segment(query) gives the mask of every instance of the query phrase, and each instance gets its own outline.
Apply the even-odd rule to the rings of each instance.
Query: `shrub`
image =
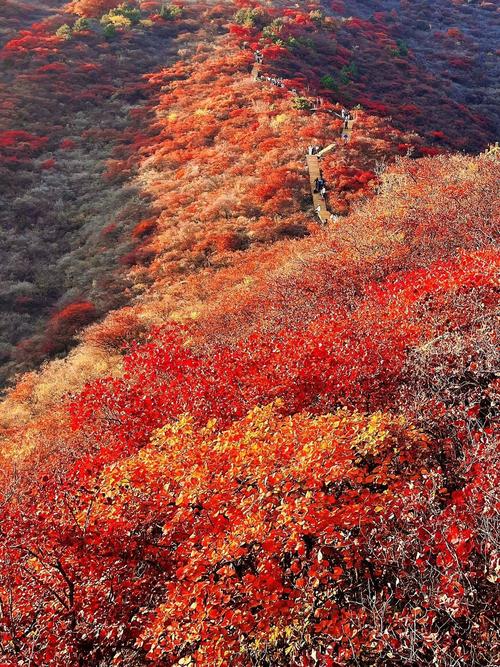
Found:
[[[308,98],[300,96],[295,96],[292,101],[292,105],[294,109],[301,110],[309,110],[312,108],[312,104]]]
[[[161,8],[159,13],[160,17],[166,20],[174,20],[178,18],[182,15],[182,8],[178,6],[169,4],[163,4]]]
[[[241,8],[234,16],[234,21],[238,24],[248,28],[252,28],[254,27],[259,28],[263,26],[264,22],[264,15],[262,9],[258,8]]]
[[[75,22],[73,26],[73,32],[81,32],[86,31],[88,30],[90,26],[89,22],[86,18],[82,17],[79,17]]]
[[[69,25],[67,24],[63,24],[63,25],[59,27],[56,31],[56,35],[61,38],[65,40],[67,40],[71,39],[72,35],[72,31]]]
[[[323,87],[327,88],[331,90],[335,90],[337,89],[337,85],[335,80],[333,76],[329,75],[325,75],[321,77],[320,81]]]

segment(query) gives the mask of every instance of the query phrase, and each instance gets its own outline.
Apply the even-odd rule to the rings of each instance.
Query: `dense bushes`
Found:
[[[23,359],[26,338],[41,340],[50,309],[63,307],[76,299],[91,299],[100,315],[124,303],[130,286],[124,272],[131,266],[139,284],[159,249],[166,249],[174,276],[228,264],[228,253],[248,249],[254,243],[306,234],[306,221],[277,221],[275,229],[264,229],[259,214],[269,217],[294,214],[304,203],[294,200],[303,184],[297,162],[303,149],[290,140],[299,122],[304,137],[328,142],[336,129],[324,113],[317,124],[305,114],[290,113],[287,97],[276,90],[259,93],[263,108],[279,103],[280,113],[268,113],[273,132],[266,132],[253,108],[242,101],[234,75],[250,65],[244,51],[223,66],[220,60],[229,47],[225,36],[228,21],[233,43],[263,50],[267,72],[285,76],[288,86],[298,88],[296,111],[309,109],[306,90],[320,92],[327,101],[353,105],[359,101],[370,112],[389,114],[406,130],[399,138],[383,119],[377,131],[382,142],[378,155],[372,140],[358,152],[359,163],[343,160],[340,147],[333,166],[325,165],[336,193],[332,205],[345,214],[349,204],[365,196],[376,183],[369,175],[382,155],[411,152],[414,157],[439,153],[451,145],[468,148],[482,147],[493,134],[488,90],[495,67],[486,68],[479,78],[474,75],[488,30],[487,11],[454,4],[448,27],[441,7],[417,10],[405,4],[397,13],[380,1],[374,8],[355,1],[320,12],[312,5],[307,12],[281,3],[264,7],[229,2],[215,7],[161,3],[81,2],[73,3],[74,17],[58,15],[27,28],[30,15],[9,2],[5,20],[7,40],[3,52],[0,171],[8,202],[2,213],[2,242],[9,251],[1,273],[7,292],[15,290],[16,282],[30,283],[37,306],[29,310],[24,303],[2,314],[4,324],[2,378],[29,366],[35,358]],[[222,143],[219,177],[233,159],[236,140],[245,152],[259,142],[269,159],[258,165],[266,183],[283,166],[287,171],[264,206],[246,193],[244,202],[226,191],[223,198],[211,192],[212,203],[171,195],[163,183],[164,196],[160,202],[152,173],[131,184],[141,155],[152,150],[152,166],[162,174],[168,161],[174,178],[174,165],[205,160],[201,152]],[[453,73],[454,87],[449,90],[439,83],[451,76],[434,53],[432,75],[418,67],[416,56],[421,48],[428,57],[427,33],[418,26],[438,21],[441,38],[432,41],[432,50],[446,49],[447,58],[471,63],[459,88]],[[163,74],[155,69],[178,57],[175,35],[183,33],[189,58],[202,40],[201,56],[169,72],[166,78],[189,77],[163,98],[156,97]],[[214,246],[227,252],[206,253],[206,238],[198,239],[191,222],[207,237],[214,235],[194,209],[222,217],[229,228],[221,232],[244,240]],[[159,242],[147,249],[136,224],[158,210],[163,213],[158,225]],[[167,119],[167,104],[183,104],[186,91],[194,102],[176,121],[169,115],[158,138],[160,120],[150,126],[150,109]],[[256,134],[238,131],[237,122],[224,124],[222,114],[243,114],[239,122]],[[228,77],[217,84],[233,87],[231,98],[218,93],[215,81],[219,71]],[[191,220],[186,235],[178,233],[177,210]],[[162,232],[176,227],[172,247]],[[56,2],[39,8],[37,16],[60,5]],[[114,39],[106,39],[102,26],[114,28]],[[193,195],[206,187],[192,178]],[[427,133],[429,146],[410,130]],[[147,211],[150,197],[159,203],[154,212]],[[209,129],[214,117],[220,125],[220,132]],[[113,237],[101,232],[117,224]],[[238,215],[248,218],[239,224],[231,220]],[[413,24],[420,38],[407,34]],[[190,124],[189,114],[196,114],[196,128]],[[473,93],[477,77],[482,95]],[[210,50],[214,56],[209,67],[206,56]],[[183,259],[179,261],[178,246],[183,246]],[[339,11],[353,18],[341,20]]]
[[[123,377],[93,382],[72,404],[74,436],[37,463],[36,475],[18,479],[4,498],[2,560],[11,564],[1,575],[0,590],[11,597],[16,612],[3,613],[2,647],[10,665],[32,651],[47,664],[141,664],[229,662],[244,665],[354,664],[365,659],[378,666],[395,657],[403,664],[451,664],[456,658],[480,665],[492,658],[493,629],[485,609],[493,602],[496,559],[493,543],[495,460],[491,410],[484,405],[495,377],[484,377],[464,396],[437,389],[431,399],[438,410],[434,416],[413,405],[413,417],[434,436],[425,435],[404,418],[389,416],[390,409],[403,403],[406,379],[418,372],[443,380],[444,362],[451,382],[458,366],[446,355],[430,370],[418,366],[420,353],[450,335],[473,347],[474,303],[485,320],[493,306],[497,257],[486,251],[368,285],[358,307],[342,320],[338,312],[273,337],[256,335],[235,348],[220,347],[205,355],[186,348],[182,332],[158,331],[126,356]],[[372,414],[343,409],[327,412],[342,403],[361,406]],[[275,398],[274,405],[250,409]]]
[[[497,580],[498,400],[496,315],[499,256],[491,242],[497,229],[498,164],[488,156],[440,155],[455,133],[452,114],[446,132],[426,124],[435,145],[428,145],[408,127],[398,132],[381,114],[395,107],[400,71],[413,73],[416,96],[429,93],[430,79],[420,75],[394,12],[383,12],[383,3],[356,3],[359,15],[344,21],[334,14],[350,10],[355,3],[332,2],[332,12],[272,2],[261,9],[242,0],[208,6],[178,5],[77,2],[79,12],[103,19],[113,29],[106,37],[94,18],[63,39],[55,34],[63,17],[38,25],[7,44],[4,74],[13,73],[0,143],[10,206],[3,215],[2,238],[10,246],[2,270],[8,278],[0,296],[19,363],[34,362],[43,354],[64,354],[79,335],[82,342],[66,356],[22,377],[10,391],[0,410],[0,661],[3,666],[134,667],[156,665],[335,667],[340,665],[476,667],[493,664],[496,637],[492,614]],[[308,178],[302,161],[308,144],[335,144],[322,166],[339,216],[325,229],[312,224]],[[378,116],[359,109],[351,141],[339,141],[340,121],[329,112],[362,96]],[[264,51],[264,69],[287,78],[285,89],[251,80],[251,47]],[[369,91],[367,59],[383,55],[390,92],[376,99],[380,78]],[[110,265],[128,266],[126,295]],[[30,120],[25,131],[14,126],[15,112]],[[315,93],[325,97],[318,113],[309,110]],[[0,359],[8,364],[13,350],[3,344]],[[438,37],[463,41],[466,30]],[[406,99],[404,112],[418,114],[418,106]],[[133,294],[128,306],[105,312]]]
[[[145,99],[140,76],[157,64],[176,57],[176,49],[170,45],[158,52],[158,44],[167,44],[180,28],[180,21],[163,22],[123,36],[127,46],[118,42],[110,48],[95,26],[78,19],[72,25],[71,40],[61,41],[55,34],[58,21],[54,18],[37,25],[6,43],[0,57],[5,65],[1,77],[3,104],[0,114],[3,129],[0,135],[0,170],[6,203],[1,214],[3,252],[0,273],[4,287],[0,296],[3,350],[0,383],[13,373],[43,360],[47,354],[66,349],[66,345],[45,345],[45,339],[53,334],[44,330],[51,312],[79,299],[88,299],[94,302],[98,316],[126,301],[128,284],[123,267],[140,260],[140,253],[132,253],[139,237],[131,232],[148,211],[148,202],[121,172],[116,179],[106,177],[114,151],[126,150],[130,142],[131,111]],[[29,286],[31,302],[12,299],[20,285]],[[117,226],[112,238],[101,232],[112,224]]]

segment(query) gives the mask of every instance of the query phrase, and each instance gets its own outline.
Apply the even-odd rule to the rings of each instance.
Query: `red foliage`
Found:
[[[50,158],[48,159],[43,161],[40,165],[42,169],[47,170],[54,168],[56,166],[56,162],[54,158]]]
[[[430,325],[443,303],[459,292],[488,304],[493,286],[496,262],[495,255],[487,253],[462,258],[459,263],[448,262],[436,265],[431,272],[423,270],[399,277],[382,286],[376,283],[367,287],[367,299],[356,312],[347,314],[344,321],[338,313],[334,320],[327,316],[317,318],[305,328],[289,332],[281,331],[274,336],[253,334],[250,347],[246,339],[234,350],[223,348],[212,351],[207,359],[184,348],[178,333],[170,329],[156,333],[151,343],[136,349],[124,359],[125,379],[98,383],[88,387],[73,407],[75,427],[96,429],[100,406],[106,405],[106,412],[122,415],[118,425],[104,417],[99,427],[106,431],[97,438],[106,441],[121,454],[122,447],[135,449],[143,444],[149,433],[166,419],[188,412],[202,422],[215,417],[224,424],[242,415],[255,404],[268,402],[280,397],[288,411],[345,403],[350,406],[387,409],[394,401],[408,347],[441,332],[439,322]],[[465,314],[448,312],[448,318],[458,317],[457,324]],[[423,302],[428,312],[425,321],[420,315]]]
[[[60,143],[60,148],[64,149],[65,150],[70,150],[76,147],[76,142],[70,139],[62,139]]]
[[[246,666],[271,656],[276,665],[302,664],[320,656],[322,666],[370,656],[371,662],[382,664],[388,652],[404,655],[417,644],[426,656],[475,651],[480,636],[491,636],[491,626],[482,611],[493,599],[492,588],[485,587],[484,572],[494,571],[493,549],[480,540],[480,532],[494,514],[486,499],[496,481],[486,443],[491,432],[476,425],[459,487],[442,464],[441,446],[401,419],[378,413],[369,416],[346,410],[314,417],[301,411],[304,407],[317,414],[340,402],[393,406],[409,349],[457,328],[470,331],[468,304],[482,302],[483,310],[493,307],[496,278],[495,254],[484,252],[369,284],[357,311],[343,317],[340,312],[273,337],[256,334],[232,350],[222,347],[205,354],[187,349],[179,331],[167,329],[153,333],[146,345],[137,345],[124,359],[124,376],[95,382],[73,403],[73,427],[81,430],[78,442],[87,444],[75,462],[70,454],[61,479],[41,474],[24,487],[17,503],[3,503],[1,559],[10,564],[0,583],[23,617],[4,614],[2,640],[7,647],[16,636],[18,655],[34,650],[46,666],[75,662],[119,655],[133,645],[138,664],[160,665],[189,657],[210,664],[220,661]],[[436,620],[445,609],[449,619],[437,646],[434,638]],[[473,613],[470,631],[458,641],[456,629]],[[481,604],[470,610],[477,584],[482,586]],[[281,395],[275,406],[247,410]],[[408,630],[416,613],[420,621],[417,635]],[[370,615],[373,610],[385,609],[384,623]],[[309,626],[308,641],[297,641],[305,624]],[[179,416],[155,434],[154,429]],[[134,621],[140,608],[142,623]]]
[[[21,383],[11,420],[23,419],[28,404],[34,416],[26,428],[10,427],[1,450],[0,647],[3,665],[82,666],[213,665],[297,667],[351,665],[493,664],[494,628],[490,618],[499,559],[494,544],[498,452],[494,446],[497,381],[495,374],[499,254],[490,247],[496,163],[485,158],[400,159],[390,168],[380,160],[414,148],[414,155],[442,153],[411,132],[399,133],[388,122],[360,110],[350,142],[339,142],[339,121],[325,111],[338,109],[337,98],[359,101],[378,114],[395,111],[416,123],[428,119],[400,90],[396,72],[410,73],[416,100],[433,93],[429,77],[419,84],[416,66],[394,35],[385,12],[338,22],[316,13],[270,7],[270,16],[284,19],[278,45],[255,30],[231,26],[229,39],[216,34],[230,19],[226,5],[209,7],[215,24],[195,56],[150,73],[120,92],[130,102],[135,129],[89,123],[81,142],[116,147],[106,174],[119,196],[122,179],[152,204],[154,219],[141,211],[126,228],[137,245],[120,259],[137,281],[137,302],[89,328],[78,354],[47,369],[31,393]],[[17,347],[21,355],[60,351],[102,311],[89,301],[74,302],[51,315],[43,341],[31,338]],[[333,143],[334,149],[321,162],[335,211],[350,214],[321,231],[310,224],[308,179],[303,167],[304,145]],[[88,35],[75,47],[56,42],[74,55],[95,39],[100,64],[84,63],[67,69],[92,86],[74,86],[80,106],[118,92],[105,64],[116,63],[117,43]],[[296,86],[299,95],[319,91],[324,71],[343,72],[324,93],[331,97],[318,113],[296,109],[288,90],[249,78],[250,53],[232,47],[250,38],[264,53],[264,68]],[[37,26],[6,51],[26,58],[30,43],[35,49],[36,77],[47,85],[71,74],[52,62],[37,66],[50,52],[51,38]],[[11,129],[0,135],[3,158],[20,160],[46,146],[45,137]],[[104,252],[129,215],[126,211],[94,231]],[[378,70],[395,88],[373,101],[370,74]],[[72,8],[95,17],[116,3],[79,0]],[[49,373],[79,375],[66,399]],[[52,147],[73,148],[62,122]],[[353,32],[372,69],[350,48]],[[426,128],[435,141],[448,140],[442,130]],[[16,307],[29,308],[31,297],[13,297]],[[38,407],[52,391],[57,396],[50,409]],[[119,36],[132,42],[146,25]],[[333,2],[334,12],[349,9],[351,3]],[[56,165],[43,157],[42,169]]]
[[[80,301],[68,305],[61,310],[53,314],[48,323],[46,332],[44,348],[47,352],[56,352],[66,347],[77,332],[83,327],[95,320],[97,315],[94,305],[88,301]]]
[[[156,219],[146,219],[141,221],[136,225],[132,231],[132,237],[139,239],[150,234],[154,231],[156,224]]]
[[[8,130],[0,133],[0,149],[7,150],[25,150],[36,151],[43,147],[49,139],[46,137],[40,137],[21,130]]]
[[[273,44],[265,47],[262,51],[264,58],[272,61],[278,59],[283,56],[287,54],[287,50],[283,47],[278,45]]]

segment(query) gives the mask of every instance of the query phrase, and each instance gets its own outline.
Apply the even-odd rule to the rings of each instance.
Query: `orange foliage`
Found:
[[[187,6],[182,60],[145,74],[140,83],[120,93],[131,100],[130,124],[107,164],[106,181],[118,189],[124,184],[147,202],[151,212],[135,211],[119,261],[128,268],[130,303],[94,323],[102,309],[83,297],[52,314],[43,339],[24,342],[26,356],[39,345],[58,353],[86,326],[74,353],[22,378],[3,402],[0,495],[0,654],[4,667],[19,665],[207,665],[299,667],[362,664],[492,664],[495,629],[488,613],[495,601],[494,493],[499,484],[496,430],[498,332],[495,327],[499,256],[491,241],[498,225],[497,193],[498,165],[491,157],[446,156],[411,131],[395,130],[390,121],[359,109],[350,142],[340,141],[334,85],[317,66],[322,61],[344,68],[340,94],[364,96],[366,107],[381,115],[393,98],[372,101],[352,65],[346,39],[372,43],[393,55],[392,68],[412,68],[379,11],[369,19],[332,20],[313,3],[302,11],[268,2],[257,22],[227,27],[234,9],[260,6],[246,0],[203,8]],[[340,214],[323,230],[314,223],[304,155],[311,144],[334,147],[321,161],[331,207]],[[45,147],[48,137],[9,129],[0,136],[5,164],[27,163]],[[121,128],[90,127],[76,140],[60,135],[51,148],[59,151],[57,161],[46,155],[37,162],[52,179],[62,159],[86,141],[107,143]],[[298,91],[250,78],[249,42],[264,53],[263,72],[291,80]],[[37,38],[48,50],[64,47],[42,29],[9,43],[5,51],[21,58]],[[112,245],[127,217],[127,210],[96,230],[100,250]],[[304,82],[331,97],[318,111],[298,108],[297,95],[309,95]],[[75,2],[73,12],[98,17],[117,2]],[[49,66],[36,70],[37,77],[65,76],[66,68]],[[35,298],[20,291],[13,301],[18,309],[30,308]],[[128,45],[147,24],[118,35]],[[116,52],[116,40],[98,46],[99,53]],[[431,130],[432,141],[448,141],[440,129]],[[103,81],[101,94],[113,96],[115,88]],[[335,13],[349,9],[349,3],[333,2]],[[153,16],[152,31],[167,22]],[[158,11],[158,4],[146,2],[141,9]],[[418,106],[406,105],[406,113],[419,115]]]
[[[83,17],[93,18],[94,17],[100,17],[108,11],[116,7],[121,4],[120,0],[75,0],[74,2],[70,3],[69,8],[75,13]]]

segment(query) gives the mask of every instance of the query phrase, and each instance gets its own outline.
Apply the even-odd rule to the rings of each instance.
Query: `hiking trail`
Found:
[[[337,144],[333,143],[314,153],[308,153],[306,156],[306,163],[308,171],[313,206],[321,224],[325,224],[336,216],[337,212],[331,211],[328,202],[328,193],[324,196],[318,191],[317,186],[318,180],[322,180],[322,173],[320,160],[327,153],[335,148]],[[285,88],[282,80],[274,77],[263,76],[261,71],[262,57],[260,53],[257,52],[253,54],[257,61],[252,65],[251,74],[253,80],[258,81],[269,82],[274,85]],[[345,143],[349,142],[351,138],[356,117],[349,112],[347,120],[340,114],[328,108],[328,112],[342,119],[342,125],[340,137]],[[309,108],[310,112],[316,112],[321,110],[321,98],[315,97]],[[287,89],[290,94],[296,95],[298,91]]]

